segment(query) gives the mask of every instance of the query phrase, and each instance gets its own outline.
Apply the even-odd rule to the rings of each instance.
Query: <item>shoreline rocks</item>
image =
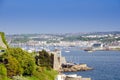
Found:
[[[89,67],[85,64],[76,64],[78,65],[74,65],[69,67],[61,67],[63,68],[59,71],[64,72],[70,72],[83,71],[91,70],[94,69]]]

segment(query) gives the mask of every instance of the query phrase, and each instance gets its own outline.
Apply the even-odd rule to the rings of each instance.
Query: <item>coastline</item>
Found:
[[[73,65],[66,65],[60,69],[60,72],[70,72],[83,71],[93,70],[93,68],[88,67],[87,64],[77,64]]]
[[[89,52],[100,51],[120,51],[120,48],[90,48],[92,49],[87,48],[83,50]]]

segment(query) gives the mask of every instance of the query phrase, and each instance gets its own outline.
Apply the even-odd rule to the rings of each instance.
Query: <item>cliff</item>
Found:
[[[7,49],[8,47],[5,37],[5,34],[2,32],[0,32],[0,48]]]

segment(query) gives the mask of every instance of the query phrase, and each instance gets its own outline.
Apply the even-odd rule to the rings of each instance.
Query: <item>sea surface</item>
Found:
[[[76,74],[83,77],[89,77],[93,80],[120,80],[120,51],[97,51],[90,53],[82,50],[76,49],[71,49],[70,52],[68,52],[62,51],[62,56],[65,56],[67,61],[69,62],[78,63],[76,64],[83,63],[84,63],[88,65],[88,66],[93,68],[93,70],[87,71],[70,72],[65,72],[65,74]]]

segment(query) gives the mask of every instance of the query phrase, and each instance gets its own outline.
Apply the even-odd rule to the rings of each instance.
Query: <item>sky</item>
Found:
[[[0,31],[4,32],[8,34],[12,34],[31,33],[70,33],[85,32],[89,32],[116,31],[120,31],[120,0],[0,0]]]

